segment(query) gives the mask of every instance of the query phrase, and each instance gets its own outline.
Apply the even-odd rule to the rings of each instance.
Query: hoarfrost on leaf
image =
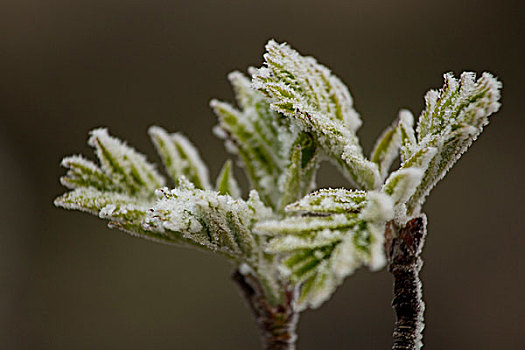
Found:
[[[406,153],[411,152],[412,148],[416,144],[413,128],[413,116],[411,112],[403,108],[399,113],[397,118],[392,125],[386,128],[376,142],[371,155],[371,160],[378,165],[382,182],[388,176],[389,170],[393,162],[400,152],[402,162],[406,161]]]
[[[361,123],[358,113],[353,109],[353,102],[349,92],[345,85],[325,67],[312,58],[302,56],[286,44],[279,44],[272,40],[266,45],[265,66],[255,71],[253,75],[253,86],[266,95],[274,110],[292,119],[306,131],[310,132],[324,152],[340,167],[351,182],[359,188],[368,189],[377,188],[380,184],[380,177],[377,165],[364,157],[355,132]]]
[[[340,189],[321,189],[309,194],[298,201],[287,206],[285,210],[290,213],[302,213],[325,214],[342,214],[352,212],[356,212],[364,207],[366,203],[366,192],[364,191]]]
[[[163,129],[157,126],[151,126],[148,131],[151,138],[164,165],[166,171],[174,182],[181,176],[188,178],[197,188],[204,189],[210,189],[208,170],[205,164],[202,160],[196,148],[192,144],[187,137],[180,133],[176,133],[170,134]]]
[[[234,198],[240,198],[241,194],[241,190],[238,184],[233,175],[232,163],[229,159],[228,161],[226,161],[217,178],[216,185],[216,190],[219,194],[224,195],[230,195]]]
[[[253,188],[257,190],[265,203],[276,209],[282,208],[288,202],[296,200],[311,190],[318,162],[316,144],[304,133],[278,113],[272,110],[263,95],[252,88],[249,79],[239,72],[231,72],[229,77],[236,94],[238,109],[227,103],[216,100],[212,100],[210,104],[219,119],[219,127],[215,129],[216,135],[225,139],[225,143],[232,152],[238,155]],[[298,146],[301,159],[301,163],[299,168],[295,164]],[[296,184],[290,184],[291,168],[293,168]],[[290,190],[298,191],[293,193],[294,198],[290,199]]]
[[[241,199],[235,199],[228,195],[222,195],[214,191],[197,189],[187,186],[179,186],[170,190],[166,188],[159,190],[160,199],[156,202],[143,221],[143,226],[145,230],[162,234],[174,235],[184,241],[189,241],[206,249],[223,254],[239,262],[251,262],[252,258],[257,256],[258,240],[251,234],[251,229],[255,222],[272,216],[272,212],[261,203],[257,197],[252,196],[248,202]]]
[[[489,121],[489,116],[496,112],[500,106],[499,100],[502,84],[489,73],[484,72],[478,80],[473,72],[465,72],[457,80],[451,72],[444,75],[445,82],[443,88],[438,91],[432,90],[425,95],[426,106],[419,118],[417,126],[417,144],[412,144],[416,141],[409,135],[407,139],[412,138],[405,149],[403,156],[404,163],[411,162],[412,157],[417,157],[421,150],[435,147],[437,151],[430,161],[423,177],[412,196],[407,202],[407,210],[410,215],[415,215],[419,212],[424,200],[431,190],[475,140]]]
[[[269,300],[273,302],[280,300],[282,294],[274,267],[276,259],[263,251],[264,239],[252,233],[252,228],[256,221],[273,218],[275,213],[260,200],[256,190],[251,191],[247,201],[240,199],[240,191],[232,175],[230,162],[226,163],[217,181],[217,192],[209,190],[209,183],[207,170],[196,150],[182,134],[170,134],[158,127],[151,127],[149,132],[168,173],[173,177],[176,187],[170,190],[164,186],[165,180],[143,156],[120,140],[109,135],[106,129],[97,129],[91,132],[89,143],[95,150],[100,166],[80,156],[65,157],[61,164],[69,170],[60,181],[71,190],[55,200],[55,205],[68,209],[84,211],[109,221],[109,227],[120,229],[135,236],[169,244],[185,244],[219,253],[231,258],[238,264],[248,264],[261,282]]]
[[[279,220],[256,223],[255,229],[259,234],[271,236],[266,251],[268,252],[285,254],[280,267],[283,277],[288,278],[294,284],[302,284],[297,304],[299,311],[309,307],[317,307],[328,299],[345,277],[361,266],[366,265],[373,269],[381,268],[385,262],[383,247],[383,235],[385,223],[393,217],[393,203],[391,198],[385,194],[373,191],[368,193],[339,189],[337,190],[323,190],[310,194],[298,202],[291,204],[286,208],[288,212],[302,213],[302,216],[292,216]]]
[[[147,161],[144,155],[140,154],[120,140],[109,135],[106,129],[100,128],[92,131],[89,139],[88,144],[93,147],[100,162],[100,168],[107,177],[111,178],[112,183],[116,187],[118,192],[123,192],[145,198],[149,198],[155,189],[164,186],[165,182],[164,178],[157,172],[154,166]]]

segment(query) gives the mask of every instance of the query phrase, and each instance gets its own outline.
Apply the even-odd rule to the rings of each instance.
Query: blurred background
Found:
[[[522,349],[525,326],[525,265],[523,121],[525,32],[523,1],[390,1],[382,0],[338,1],[90,0],[4,0],[0,2],[0,221],[0,341],[2,349],[257,349],[260,341],[251,315],[229,278],[233,267],[222,258],[192,250],[170,247],[136,239],[108,228],[99,218],[54,208],[51,201],[65,190],[57,179],[66,172],[58,166],[62,156],[78,153],[93,155],[86,143],[88,131],[102,125],[158,162],[145,130],[154,123],[173,131],[183,131],[199,146],[214,178],[227,155],[210,130],[216,121],[207,103],[214,97],[233,102],[233,94],[226,78],[228,71],[261,65],[265,42],[271,38],[289,43],[303,53],[317,57],[348,84],[364,123],[358,134],[368,154],[377,136],[395,117],[400,108],[410,108],[417,116],[423,107],[423,97],[428,88],[440,88],[444,71],[491,71],[503,81],[503,107],[476,143],[432,193],[425,208],[429,221],[429,235],[424,253],[424,297],[427,303],[425,341],[428,349]],[[350,278],[322,308],[301,315],[298,349],[389,349],[393,319],[391,308],[391,276],[385,271],[373,273],[363,269]],[[345,186],[333,167],[325,165],[319,174],[319,186]]]

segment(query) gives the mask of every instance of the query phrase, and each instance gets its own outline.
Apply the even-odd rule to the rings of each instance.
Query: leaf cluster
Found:
[[[270,303],[280,303],[285,289],[298,289],[296,308],[317,307],[329,298],[339,284],[358,267],[367,266],[374,270],[384,267],[385,259],[383,251],[385,224],[390,221],[401,224],[417,214],[430,191],[479,135],[491,115],[498,110],[501,85],[490,73],[483,73],[477,81],[474,73],[463,73],[458,80],[450,73],[446,74],[443,89],[427,92],[426,105],[414,128],[414,118],[408,110],[402,110],[394,122],[381,134],[369,158],[365,156],[356,133],[361,124],[360,116],[354,109],[351,94],[343,82],[313,58],[303,56],[287,45],[271,41],[267,44],[264,65],[258,69],[250,68],[251,79],[237,71],[228,76],[236,94],[237,106],[216,100],[211,100],[211,106],[220,121],[214,132],[225,141],[226,148],[236,156],[252,187],[248,199],[241,199],[241,191],[234,177],[231,160],[226,161],[213,187],[210,183],[208,170],[192,143],[181,133],[171,134],[159,127],[150,127],[149,133],[172,186],[168,188],[166,178],[142,155],[103,129],[92,130],[88,143],[94,148],[99,165],[81,156],[65,157],[61,165],[69,170],[60,182],[71,190],[55,200],[56,206],[88,212],[109,221],[109,225],[137,236],[165,243],[190,245],[223,255],[232,260],[243,272],[258,278]],[[336,164],[353,189],[323,189],[315,191],[315,175],[321,161],[326,159]],[[391,173],[390,168],[399,155],[401,166]]]

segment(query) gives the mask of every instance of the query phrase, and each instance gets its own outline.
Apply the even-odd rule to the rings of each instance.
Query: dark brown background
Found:
[[[432,194],[425,208],[430,220],[423,273],[427,306],[425,341],[428,349],[522,349],[525,335],[524,179],[523,126],[524,84],[523,1],[304,1],[17,0],[5,0],[0,3],[0,145],[1,231],[0,240],[0,342],[5,349],[250,349],[258,347],[257,333],[248,311],[228,277],[233,267],[221,258],[191,250],[168,247],[136,239],[106,228],[104,222],[88,215],[56,209],[51,205],[53,198],[65,190],[58,184],[60,158],[71,153],[92,154],[85,143],[89,129],[103,125],[156,160],[145,131],[151,123],[184,132],[198,145],[214,177],[226,155],[221,144],[209,131],[216,121],[207,104],[211,97],[233,99],[225,76],[230,70],[261,64],[264,43],[270,38],[286,41],[332,68],[350,87],[365,124],[359,132],[368,153],[379,131],[392,120],[401,106],[421,112],[425,90],[441,86],[443,71],[490,70],[504,82],[503,107],[479,139]],[[388,349],[392,327],[391,278],[386,272],[373,273],[363,270],[352,276],[322,308],[302,314],[299,349]],[[345,185],[330,167],[320,172],[320,185]]]

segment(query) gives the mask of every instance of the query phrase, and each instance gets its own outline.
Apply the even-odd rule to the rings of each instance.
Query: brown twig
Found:
[[[386,251],[388,256],[389,270],[394,278],[393,299],[392,304],[396,319],[393,335],[394,343],[392,349],[417,350],[422,347],[424,320],[423,316],[425,307],[422,297],[422,285],[419,275],[423,262],[420,255],[423,247],[426,235],[426,216],[422,215],[409,221],[404,227],[399,228],[392,222],[387,223],[386,236]]]
[[[285,291],[285,299],[282,304],[272,305],[267,300],[257,279],[250,275],[245,275],[236,270],[233,275],[232,278],[236,283],[245,299],[248,303],[256,319],[261,335],[264,348],[268,350],[291,350],[295,349],[296,333],[296,328],[298,317],[298,313],[294,311],[293,306],[294,293],[291,291]]]

